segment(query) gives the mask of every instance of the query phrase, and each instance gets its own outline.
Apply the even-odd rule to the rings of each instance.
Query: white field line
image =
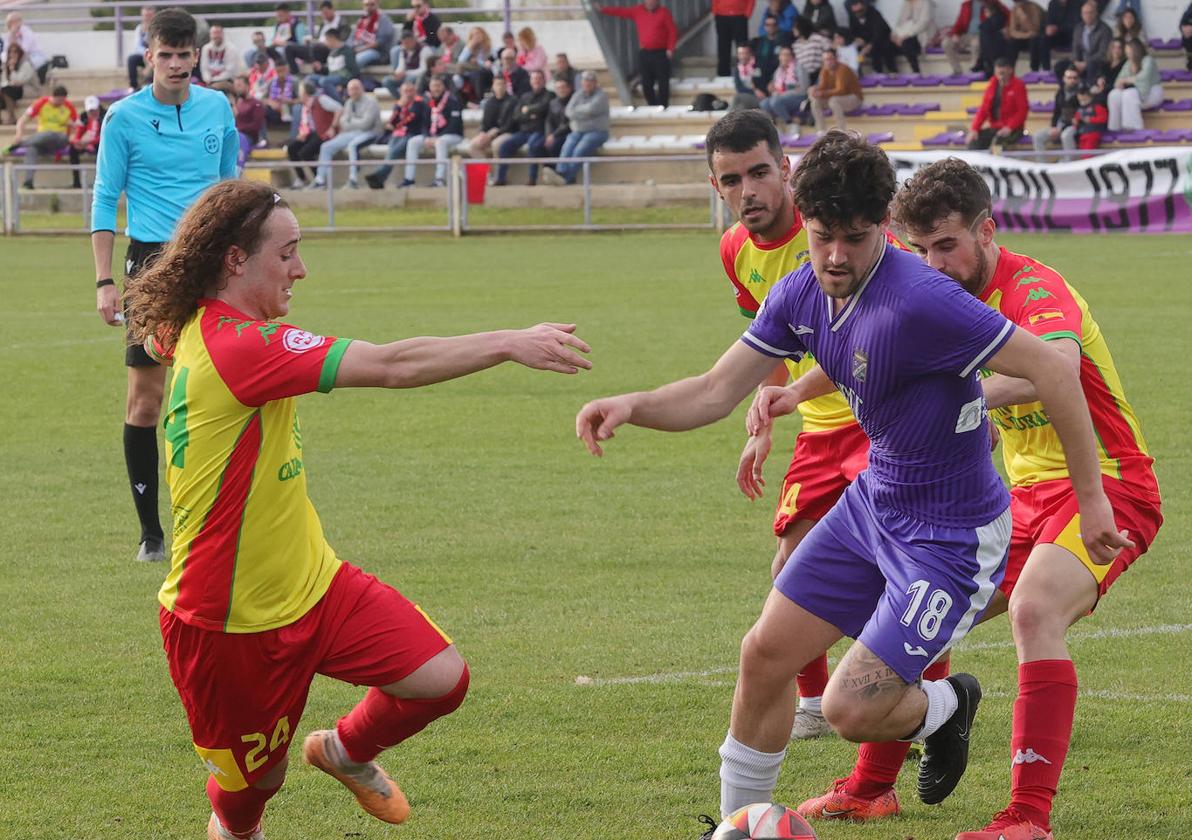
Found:
[[[80,339],[68,339],[44,342],[29,342],[0,346],[0,352],[5,352],[29,349],[41,349],[59,347],[69,347],[102,343],[109,343],[117,339],[113,336],[100,338]]]
[[[1145,694],[1104,690],[1083,690],[1078,692],[1079,698],[1126,702],[1144,705],[1151,705],[1181,703],[1192,703],[1192,695],[1180,694]],[[982,692],[985,699],[1016,699],[1017,691],[987,690]],[[701,684],[702,687],[713,688],[731,688],[736,682],[724,680],[713,680]]]
[[[693,671],[666,672],[644,675],[605,678],[581,675],[576,677],[575,684],[599,686],[676,683],[736,672],[737,666],[733,665]],[[1068,636],[1068,643],[1077,643],[1089,640],[1159,635],[1176,635],[1192,631],[1192,623],[1130,628],[1107,628],[1084,633],[1073,633]],[[1167,697],[1173,702],[1190,702],[1192,698],[1186,695],[1134,695],[1109,692],[1082,692],[1082,696],[1122,699],[1138,698],[1152,701]],[[961,653],[972,651],[1013,648],[1012,640],[960,644],[956,650]]]

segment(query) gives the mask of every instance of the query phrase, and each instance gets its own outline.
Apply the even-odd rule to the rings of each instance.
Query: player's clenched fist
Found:
[[[543,323],[514,333],[510,355],[511,360],[530,368],[573,374],[577,373],[579,369],[591,369],[592,363],[579,355],[576,350],[586,353],[592,352],[590,346],[574,334],[576,324]]]
[[[794,412],[801,398],[787,387],[767,386],[757,392],[748,412],[746,420],[746,431],[751,436],[756,436],[764,430],[768,430],[774,418]]]
[[[116,286],[109,284],[97,288],[97,311],[102,320],[109,325],[116,326],[121,323],[121,319],[117,317],[119,309],[119,299]]]
[[[576,418],[576,434],[584,443],[592,455],[603,456],[603,450],[599,443],[613,437],[615,428],[629,421],[632,414],[632,394],[594,400],[583,406]]]

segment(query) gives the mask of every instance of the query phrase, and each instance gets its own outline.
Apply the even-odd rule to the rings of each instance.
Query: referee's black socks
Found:
[[[131,491],[141,527],[141,541],[148,539],[163,540],[163,533],[158,511],[158,450],[156,426],[148,427],[135,426],[125,423],[124,428],[124,450]]]

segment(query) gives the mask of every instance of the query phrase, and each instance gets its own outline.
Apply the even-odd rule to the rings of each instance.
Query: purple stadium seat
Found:
[[[1166,101],[1160,106],[1160,110],[1168,112],[1185,112],[1192,111],[1192,98],[1179,101]]]
[[[1175,128],[1158,131],[1152,142],[1160,143],[1182,143],[1192,139],[1192,129]]]
[[[983,82],[987,80],[983,72],[969,72],[962,75],[970,82]]]
[[[979,106],[970,106],[966,108],[966,112],[970,114],[976,114],[979,109]]]
[[[1149,138],[1144,131],[1127,131],[1117,133],[1115,140],[1119,143],[1144,143],[1149,141]]]
[[[864,115],[864,108],[857,108],[850,111],[846,111],[845,114],[846,117],[858,117]],[[825,108],[825,114],[829,114],[830,110]]]
[[[1165,39],[1159,38],[1151,38],[1148,42],[1148,47],[1151,49],[1160,49],[1164,48],[1166,42]]]
[[[877,87],[882,77],[872,74],[867,74],[860,76],[859,81],[862,87]]]
[[[1172,77],[1174,81],[1188,82],[1192,80],[1192,70],[1176,70]]]
[[[1035,101],[1030,103],[1029,108],[1030,113],[1050,113],[1053,109],[1053,102]]]
[[[900,113],[898,104],[885,104],[881,105],[872,105],[861,108],[861,113],[865,114],[872,117],[879,117],[892,116]]]
[[[943,55],[945,50],[940,46],[929,46],[925,51],[926,54],[931,55]]]
[[[881,87],[905,87],[910,86],[911,82],[910,78],[903,76],[889,76],[879,80],[878,85]]]
[[[916,87],[934,87],[942,85],[944,80],[944,76],[934,75],[922,75],[924,76],[912,77],[911,82],[911,86]]]
[[[965,75],[949,75],[942,78],[942,85],[949,87],[966,87],[970,84]]]
[[[928,138],[924,138],[921,142],[924,147],[938,147],[950,145],[951,140],[951,133],[945,131]]]
[[[894,134],[891,132],[876,132],[868,134],[868,142],[872,145],[876,145],[885,142],[892,142],[894,139]]]
[[[815,141],[817,139],[815,133],[808,133],[797,138],[791,143],[791,147],[796,148],[809,148]]]
[[[118,88],[99,95],[100,103],[106,107],[119,100],[127,96],[127,88]]]

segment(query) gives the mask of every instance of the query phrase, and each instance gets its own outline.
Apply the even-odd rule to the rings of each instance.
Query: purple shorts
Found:
[[[863,471],[824,518],[805,537],[775,581],[776,588],[795,603],[859,641],[910,684],[919,679],[924,668],[964,637],[988,604],[1004,575],[1011,531],[1011,516],[1008,508],[993,521],[975,528],[946,527],[923,522],[901,512],[874,507]]]

